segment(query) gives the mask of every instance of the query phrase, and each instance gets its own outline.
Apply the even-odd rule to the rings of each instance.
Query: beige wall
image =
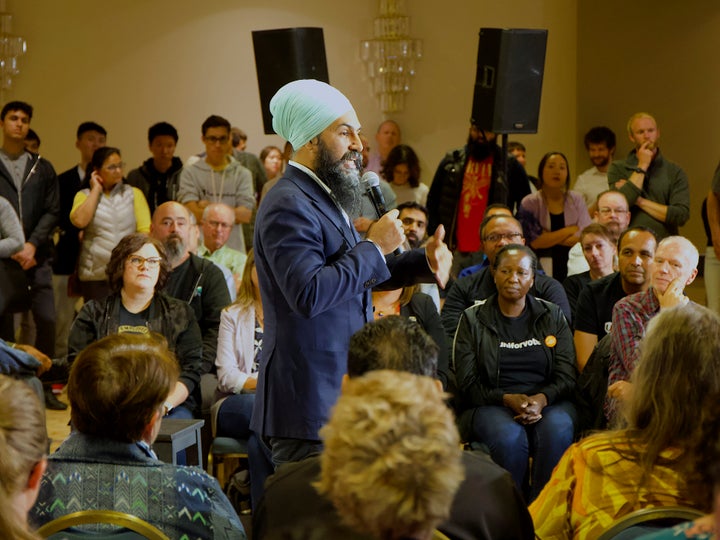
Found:
[[[701,203],[708,191],[713,172],[720,157],[720,133],[714,128],[720,119],[720,72],[717,60],[718,38],[720,31],[720,3],[714,0],[694,0],[680,4],[672,0],[660,0],[652,3],[606,0],[600,9],[590,2],[578,2],[578,142],[577,160],[583,160],[582,136],[589,127],[603,124],[612,128],[618,136],[618,150],[615,157],[623,158],[631,148],[625,126],[630,115],[639,111],[648,111],[656,117],[661,134],[661,147],[665,156],[681,165],[689,177],[691,198],[691,219],[680,233],[689,237],[703,253],[706,241],[700,216]]]
[[[321,26],[324,30],[330,80],[350,97],[366,130],[372,134],[383,117],[370,91],[358,53],[358,41],[371,36],[372,20],[378,9],[376,0],[362,0],[347,4],[322,0],[289,1],[225,0],[9,0],[9,6],[15,15],[15,31],[28,39],[29,51],[20,64],[22,71],[9,98],[28,100],[37,108],[33,126],[43,139],[43,153],[62,171],[77,161],[73,136],[78,122],[93,119],[109,129],[109,143],[122,148],[126,162],[134,166],[147,156],[146,133],[149,124],[163,119],[174,123],[181,133],[178,153],[182,158],[201,150],[200,124],[208,114],[222,114],[249,133],[249,149],[257,153],[265,144],[278,144],[279,137],[263,135],[251,37],[251,30],[297,26]],[[472,98],[479,29],[483,26],[549,28],[549,37],[539,134],[517,137],[528,145],[530,169],[534,169],[541,154],[550,149],[561,149],[574,156],[577,148],[576,105],[576,9],[574,0],[516,0],[511,11],[493,0],[447,0],[439,10],[437,4],[407,0],[413,35],[424,40],[425,57],[421,62],[405,111],[393,117],[402,125],[405,142],[415,147],[422,159],[424,181],[429,183],[437,163],[448,149],[461,145],[466,138]]]

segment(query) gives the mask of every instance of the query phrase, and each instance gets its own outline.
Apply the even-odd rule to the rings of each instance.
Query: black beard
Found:
[[[330,189],[338,203],[352,219],[359,217],[362,205],[363,190],[360,183],[360,172],[362,165],[362,154],[356,151],[348,151],[339,161],[333,161],[329,150],[323,141],[319,139],[318,148],[319,152],[315,164],[314,171],[317,175]],[[344,162],[351,159],[355,162],[356,170],[344,168]]]
[[[171,233],[163,242],[168,260],[172,264],[180,259],[186,254],[186,247],[181,237],[175,233]]]
[[[468,155],[478,161],[482,161],[492,154],[495,146],[495,142],[487,142],[483,139],[474,140],[470,135],[467,142]]]
[[[415,249],[421,246],[423,241],[424,240],[420,239],[416,236],[410,237],[412,236],[406,235],[406,239],[411,248]]]

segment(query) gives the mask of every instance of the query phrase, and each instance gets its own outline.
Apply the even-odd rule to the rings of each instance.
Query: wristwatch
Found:
[[[644,169],[640,167],[637,167],[633,169],[634,172],[645,175],[647,174],[647,170]]]
[[[168,401],[164,402],[165,413],[164,416],[166,416],[173,410],[174,406]]]

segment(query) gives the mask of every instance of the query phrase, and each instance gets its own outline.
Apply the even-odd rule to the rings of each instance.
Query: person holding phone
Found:
[[[149,233],[151,219],[148,204],[141,190],[123,183],[123,166],[120,150],[112,147],[101,147],[94,152],[83,185],[76,195],[70,215],[71,223],[81,230],[81,247],[77,270],[81,294],[86,302],[91,299],[98,299],[108,295],[110,291],[105,272],[106,267],[113,249],[123,237],[134,232]]]

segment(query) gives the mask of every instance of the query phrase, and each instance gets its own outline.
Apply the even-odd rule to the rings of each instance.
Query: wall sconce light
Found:
[[[405,95],[410,89],[410,82],[415,73],[415,62],[422,58],[422,41],[410,37],[410,18],[405,12],[405,0],[379,0],[380,8],[379,16],[374,19],[374,39],[360,41],[360,58],[365,62],[374,93],[379,99],[381,110],[386,113],[403,111]]]

